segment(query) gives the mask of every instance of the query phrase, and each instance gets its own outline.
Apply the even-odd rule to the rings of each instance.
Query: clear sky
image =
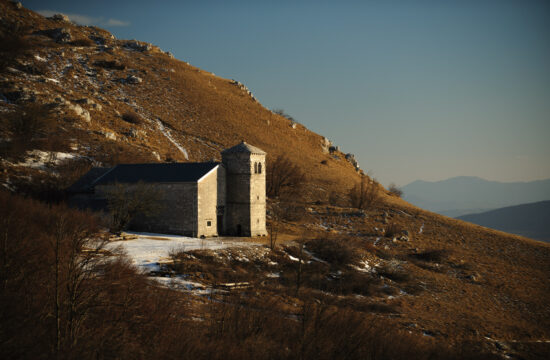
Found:
[[[363,169],[369,171],[385,185],[392,182],[402,185],[417,179],[438,180],[460,175],[471,175],[499,181],[526,181],[550,177],[550,1],[520,0],[469,0],[290,1],[232,0],[218,1],[121,1],[53,1],[22,1],[26,7],[36,11],[62,12],[83,24],[99,25],[122,39],[136,39],[151,42],[172,53],[178,58],[223,77],[236,79],[247,85],[263,105],[269,108],[281,108],[310,129],[328,137],[345,152],[354,153]]]

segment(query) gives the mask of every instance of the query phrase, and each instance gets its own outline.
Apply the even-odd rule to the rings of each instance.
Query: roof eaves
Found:
[[[208,176],[211,173],[215,170],[219,168],[220,164],[218,164],[215,166],[200,178],[196,181],[198,183]]]

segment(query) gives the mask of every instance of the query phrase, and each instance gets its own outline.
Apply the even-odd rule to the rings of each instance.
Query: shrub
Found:
[[[94,61],[93,65],[99,67],[100,67],[111,70],[123,70],[127,67],[125,65],[117,61],[99,60],[95,62]]]
[[[448,258],[450,254],[450,250],[441,249],[437,250],[431,249],[433,250],[427,250],[423,252],[411,255],[412,258],[428,262],[435,262],[440,263]]]
[[[321,259],[331,264],[340,266],[350,264],[356,262],[358,259],[358,255],[354,247],[352,247],[348,241],[341,239],[334,239],[322,238],[308,241],[306,244],[308,249]]]
[[[74,46],[85,47],[90,47],[95,45],[95,42],[88,38],[80,38],[82,39],[77,39],[69,43]]]
[[[137,125],[141,123],[142,123],[142,119],[139,115],[134,112],[125,112],[122,116],[122,120],[123,120],[131,124],[133,124]]]
[[[389,261],[391,262],[384,264],[381,268],[377,269],[379,274],[397,282],[406,282],[411,279],[411,275],[398,263],[394,261]]]
[[[403,191],[393,183],[391,183],[388,188],[390,195],[395,196],[401,198],[403,194]]]
[[[349,190],[348,195],[349,200],[352,207],[360,209],[367,209],[375,207],[380,203],[381,199],[379,185],[377,181],[369,179],[367,176],[362,176],[360,182],[353,187]]]
[[[392,237],[400,235],[402,235],[404,231],[404,229],[397,224],[395,223],[390,223],[386,229],[385,234],[386,237]]]
[[[279,156],[274,159],[268,157],[266,181],[266,191],[269,198],[295,198],[301,194],[302,187],[305,185],[306,180],[306,176],[300,167],[296,165],[288,158],[284,156]]]

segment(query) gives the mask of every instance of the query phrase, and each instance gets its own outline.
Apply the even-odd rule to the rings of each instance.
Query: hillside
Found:
[[[519,205],[497,209],[481,213],[464,215],[457,218],[459,219],[486,227],[511,233],[543,241],[550,242],[550,201],[542,201],[540,202]]]
[[[327,197],[330,188],[349,187],[360,177],[343,153],[328,154],[329,140],[263,107],[244,85],[236,81],[221,78],[182,61],[177,60],[153,45],[135,41],[118,40],[105,31],[94,27],[77,26],[64,20],[47,19],[26,9],[17,9],[8,2],[3,1],[0,28],[5,37],[17,30],[19,38],[18,46],[26,49],[18,58],[9,60],[4,69],[0,80],[1,106],[3,115],[18,111],[26,104],[48,104],[56,120],[40,136],[50,140],[41,144],[41,149],[69,153],[71,158],[88,158],[101,163],[167,161],[197,161],[220,160],[220,151],[243,140],[262,148],[272,157],[282,154],[292,158],[311,178],[317,187],[309,189],[319,197]],[[0,180],[5,186],[15,186],[26,179],[34,170],[20,162],[3,162],[3,174]],[[123,116],[127,113],[136,114],[135,118]],[[10,138],[5,129],[2,138]]]
[[[451,217],[480,212],[501,207],[516,205],[544,200],[550,200],[550,179],[527,182],[504,182],[490,181],[476,177],[461,176],[439,181],[432,182],[419,180],[413,182],[403,187],[404,199],[419,207]]]
[[[221,251],[173,249],[150,276],[187,280],[209,289],[199,296],[182,294],[141,278],[138,283],[126,282],[132,270],[120,265],[98,300],[118,296],[112,304],[131,304],[137,315],[107,307],[108,321],[99,311],[87,326],[112,326],[108,332],[78,338],[87,345],[78,349],[108,349],[95,358],[158,358],[161,346],[185,347],[197,336],[194,352],[186,353],[189,358],[239,358],[252,348],[257,358],[343,358],[342,343],[352,350],[381,342],[386,355],[367,353],[370,358],[448,358],[447,347],[456,352],[454,358],[469,358],[472,354],[543,360],[550,352],[550,245],[441,216],[419,208],[380,189],[381,202],[365,210],[350,208],[346,192],[360,180],[361,173],[342,151],[329,151],[329,139],[268,110],[241,83],[219,77],[171,56],[153,45],[133,40],[120,40],[100,28],[74,25],[62,17],[46,18],[6,0],[0,0],[0,92],[1,196],[2,232],[24,260],[4,265],[8,246],[0,247],[2,269],[21,269],[13,273],[13,293],[29,295],[25,286],[46,287],[40,296],[51,297],[51,279],[46,285],[25,268],[31,264],[43,276],[53,273],[52,220],[62,212],[50,203],[63,201],[63,190],[92,166],[109,166],[119,163],[220,160],[220,151],[243,140],[266,151],[271,158],[284,154],[307,175],[307,183],[295,205],[304,212],[298,216],[285,215],[280,224],[279,246],[272,250],[262,245],[254,256],[234,250]],[[0,344],[0,352],[33,345],[33,333],[43,340],[38,325],[50,330],[52,311],[40,308],[41,298],[36,297],[40,313],[28,312],[24,298],[5,296],[19,312],[7,313],[0,335],[29,334],[28,343],[11,340]],[[118,355],[118,341],[135,339],[126,357]],[[218,291],[218,284],[247,283],[244,289]],[[183,327],[186,336],[171,339],[169,335]],[[145,320],[158,313],[162,321],[148,324]],[[123,326],[110,325],[121,318],[130,317]],[[51,202],[47,205],[26,199],[20,195]],[[272,225],[276,220],[274,210],[268,214]],[[145,290],[155,294],[148,304]],[[388,356],[394,347],[403,353]],[[364,353],[347,358],[369,358]],[[175,309],[173,313],[161,313],[164,308]],[[102,256],[115,256],[108,252],[97,252]],[[265,245],[266,239],[250,240]],[[182,358],[174,353],[166,358]],[[440,350],[440,357],[429,355]]]

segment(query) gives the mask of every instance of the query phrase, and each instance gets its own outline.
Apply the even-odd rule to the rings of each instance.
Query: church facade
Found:
[[[153,215],[137,217],[129,226],[133,230],[177,234],[196,237],[209,237],[226,235],[251,237],[267,235],[266,226],[266,181],[265,152],[258,148],[243,142],[222,152],[222,162],[186,163],[121,164],[111,168],[97,168],[93,169],[69,189],[73,194],[74,203],[83,203],[96,204],[96,208],[105,207],[108,195],[114,187],[122,185],[129,189],[143,183],[153,187],[159,198],[160,210]]]

